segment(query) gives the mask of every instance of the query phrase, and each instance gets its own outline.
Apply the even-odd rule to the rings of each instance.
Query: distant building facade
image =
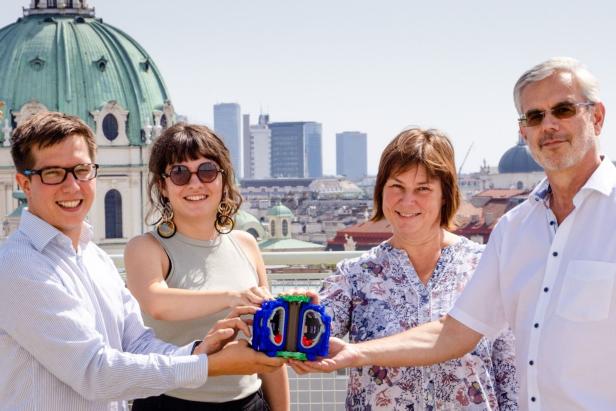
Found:
[[[336,174],[344,176],[352,180],[360,180],[367,176],[367,134],[355,131],[348,131],[336,134]]]
[[[231,156],[231,160],[237,177],[241,177],[243,172],[242,165],[242,161],[241,126],[241,114],[240,105],[236,103],[220,103],[214,105],[213,109],[214,115],[214,131],[222,138],[230,152]]]
[[[322,176],[322,156],[321,135],[322,131],[321,124],[314,122],[279,122],[268,124],[271,131],[271,177],[300,178]]]
[[[271,165],[271,131],[269,127],[269,115],[265,114],[260,114],[257,125],[250,125],[250,117],[247,113],[243,117],[244,139],[244,179],[265,179],[270,177]]]

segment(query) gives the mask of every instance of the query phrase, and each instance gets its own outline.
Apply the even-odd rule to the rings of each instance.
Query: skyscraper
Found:
[[[308,177],[318,178],[323,176],[322,157],[322,124],[314,122],[309,122],[304,125],[305,137],[305,148],[307,160]]]
[[[271,177],[318,177],[322,176],[321,129],[321,124],[314,122],[281,122],[268,124],[271,131]]]
[[[215,131],[223,140],[230,152],[231,158],[235,173],[238,178],[243,174],[241,146],[241,116],[239,103],[221,103],[214,105],[213,109],[214,113],[214,127]]]
[[[247,114],[243,116],[244,120],[244,178],[257,179],[269,178],[271,169],[270,160],[271,136],[271,131],[268,126],[269,120],[269,115],[263,113],[259,117],[258,124],[254,125],[250,125],[250,116]]]
[[[359,180],[367,175],[367,134],[355,131],[349,131],[336,134],[336,174],[343,175],[352,180]]]

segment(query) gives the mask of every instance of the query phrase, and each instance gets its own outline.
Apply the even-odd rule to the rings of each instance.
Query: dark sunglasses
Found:
[[[518,119],[519,124],[524,127],[532,127],[540,125],[545,117],[547,111],[551,112],[551,115],[558,119],[566,119],[575,116],[578,112],[578,107],[587,107],[596,105],[592,102],[582,102],[576,103],[566,102],[562,102],[547,110],[530,110]]]
[[[218,174],[219,173],[224,174],[224,170],[220,169],[213,162],[205,162],[200,164],[195,172],[189,170],[188,166],[182,165],[176,165],[172,166],[170,172],[162,174],[163,178],[169,177],[175,185],[180,186],[188,184],[193,174],[196,174],[199,180],[203,183],[209,183],[215,180]]]

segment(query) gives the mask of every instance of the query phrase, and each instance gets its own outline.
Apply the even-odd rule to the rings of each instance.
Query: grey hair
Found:
[[[597,78],[589,71],[587,67],[577,60],[570,57],[553,57],[535,66],[526,72],[519,78],[514,87],[514,100],[515,106],[519,114],[522,114],[522,109],[520,99],[523,88],[530,84],[544,79],[559,71],[571,72],[578,82],[586,99],[591,102],[600,102],[599,91],[599,84]]]

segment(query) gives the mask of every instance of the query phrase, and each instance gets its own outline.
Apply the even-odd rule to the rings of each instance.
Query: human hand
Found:
[[[288,361],[286,359],[277,357],[270,357],[251,348],[246,340],[241,340],[230,342],[219,351],[213,354],[208,357],[208,376],[229,375],[244,375],[269,373],[277,370]]]
[[[231,296],[229,306],[231,308],[238,306],[249,306],[260,307],[264,301],[273,299],[272,295],[266,287],[261,286],[259,287],[252,287],[249,289],[243,291],[231,292]]]
[[[201,343],[195,349],[193,354],[210,354],[218,351],[228,343],[236,339],[240,331],[247,337],[251,337],[251,331],[249,326],[252,325],[252,318],[246,319],[239,318],[243,315],[254,314],[258,308],[251,306],[239,306],[232,309],[225,319],[219,320],[208,332]]]
[[[353,367],[361,356],[355,345],[346,342],[338,338],[331,337],[329,341],[329,351],[328,356],[314,361],[307,361],[289,360],[289,364],[298,374],[302,374],[318,372],[331,372],[343,368]]]

